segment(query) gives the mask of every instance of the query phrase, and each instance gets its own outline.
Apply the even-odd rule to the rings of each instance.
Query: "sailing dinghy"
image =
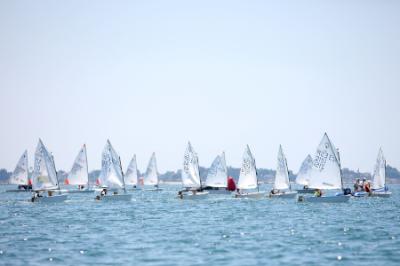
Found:
[[[309,173],[312,168],[313,162],[311,155],[308,155],[303,162],[297,175],[296,178],[295,182],[300,185],[303,185],[303,189],[299,189],[296,191],[300,194],[315,193],[315,189],[311,188],[309,188],[309,182],[308,177]]]
[[[333,145],[326,133],[325,133],[318,147],[314,158],[312,167],[308,176],[309,178],[309,186],[316,189],[323,190],[342,190],[343,192],[342,176],[339,153]],[[299,196],[299,201],[304,202],[314,202],[331,203],[348,202],[350,196],[342,193],[338,193],[333,196],[323,196],[321,195],[309,197],[303,196]]]
[[[67,177],[65,180],[65,184],[68,185],[73,185],[78,186],[78,189],[73,190],[69,190],[68,193],[93,193],[94,191],[93,189],[89,189],[89,179],[88,166],[86,146],[85,143],[80,150]]]
[[[143,186],[146,187],[152,187],[144,190],[148,191],[160,191],[163,189],[159,188],[159,174],[158,174],[156,158],[154,151],[151,157],[145,174],[143,180]]]
[[[125,183],[123,174],[121,164],[120,158],[112,146],[108,139],[105,147],[104,147],[102,155],[102,167],[99,179],[99,182],[101,185],[102,190],[99,195],[96,196],[96,200],[107,201],[131,201],[132,195],[126,193]]]
[[[214,160],[210,168],[209,168],[207,177],[204,190],[208,191],[211,194],[230,194],[233,192],[232,191],[228,189],[228,174],[225,157],[225,153],[223,152],[222,154],[217,156]],[[234,183],[233,179],[232,180]]]
[[[239,180],[237,185],[238,191],[233,197],[240,198],[260,198],[265,196],[267,192],[260,192],[259,189],[257,172],[255,160],[252,154],[248,145],[247,144],[243,157],[242,166],[240,172]],[[257,189],[257,191],[253,190]]]
[[[189,142],[186,150],[184,155],[184,159],[183,168],[181,174],[182,181],[182,185],[184,189],[178,192],[178,197],[182,199],[185,198],[193,199],[202,198],[208,196],[209,192],[202,189],[201,178],[200,178],[198,161],[198,157],[192,146],[190,142]]]
[[[36,149],[35,155],[34,170],[32,176],[32,190],[34,191],[33,196],[31,200],[33,202],[42,202],[46,203],[61,202],[65,201],[67,198],[67,194],[61,194],[58,178],[53,157],[48,151],[40,139]]]
[[[135,191],[140,189],[137,187],[138,183],[138,175],[137,166],[136,155],[134,155],[129,164],[125,176],[125,185],[127,186],[131,186],[131,189],[127,189]]]
[[[29,180],[28,159],[28,154],[26,150],[25,151],[20,158],[14,170],[9,179],[8,184],[11,184],[18,185],[18,189],[6,190],[6,192],[26,192],[31,191],[32,187],[32,184],[30,178]]]
[[[373,176],[372,185],[372,191],[369,196],[378,197],[390,197],[392,193],[392,192],[388,191],[388,189],[386,185],[386,160],[383,153],[382,149],[380,149],[378,153],[378,157],[377,158]]]
[[[278,153],[278,159],[277,166],[274,183],[273,188],[270,194],[269,193],[269,197],[274,198],[294,198],[297,196],[297,192],[291,190],[291,186],[289,178],[289,172],[287,164],[287,161],[282,149],[282,146],[280,145]]]

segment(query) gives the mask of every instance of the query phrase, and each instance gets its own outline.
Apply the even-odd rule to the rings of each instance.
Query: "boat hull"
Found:
[[[202,191],[193,193],[193,191],[184,191],[180,196],[178,193],[178,198],[185,199],[200,199],[208,197],[209,193],[208,191]]]
[[[62,195],[46,196],[38,197],[34,198],[33,202],[44,203],[54,203],[63,202],[67,200],[68,198],[68,196],[64,194],[60,194]]]
[[[92,189],[87,189],[85,190],[68,190],[67,193],[73,193],[71,194],[78,193],[93,193],[96,191]]]
[[[269,197],[272,198],[290,199],[293,199],[297,197],[298,193],[295,191],[290,191],[288,192],[272,194],[269,194]]]
[[[313,197],[308,197],[300,196],[298,199],[299,202],[321,203],[344,203],[349,201],[350,197],[351,196],[325,196],[317,197],[311,196]]]
[[[360,192],[355,192],[353,196],[356,197],[368,197],[369,195],[369,193],[364,191],[358,191]]]
[[[224,188],[220,188],[222,189],[205,189],[205,191],[206,191],[211,195],[227,195],[232,194],[233,191],[230,191]]]
[[[149,188],[147,189],[142,189],[142,191],[161,191],[164,189],[160,188],[151,188],[153,189]]]
[[[296,193],[301,194],[311,194],[315,193],[316,189],[300,189],[296,191],[298,192]]]
[[[30,189],[26,190],[20,189],[12,189],[10,190],[9,190],[4,191],[8,193],[12,193],[27,192],[32,192],[32,190]]]
[[[132,195],[130,194],[115,194],[113,195],[107,195],[103,196],[98,199],[96,197],[96,200],[105,201],[105,202],[112,201],[131,201],[132,199]]]
[[[375,191],[374,191],[369,195],[372,197],[382,197],[387,198],[391,196],[392,192],[386,191],[381,192]]]
[[[237,198],[257,198],[255,199],[264,198],[266,196],[266,192],[250,192],[246,193],[238,193],[234,194],[234,197]]]

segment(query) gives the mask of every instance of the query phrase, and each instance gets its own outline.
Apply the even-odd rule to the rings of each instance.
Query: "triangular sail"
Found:
[[[190,142],[189,142],[186,150],[184,156],[184,160],[182,172],[181,176],[182,180],[183,187],[188,188],[200,188],[201,186],[201,182],[199,172],[198,157],[193,148]]]
[[[326,133],[325,133],[317,149],[313,162],[312,168],[310,172],[309,179],[309,187],[313,188],[322,189],[342,189],[342,184],[340,163],[337,150],[335,149]]]
[[[307,186],[309,185],[309,178],[310,172],[312,168],[313,162],[311,155],[308,155],[303,162],[298,173],[296,177],[296,183],[299,184]]]
[[[109,140],[107,140],[107,143],[103,150],[102,157],[102,168],[99,179],[99,183],[103,186],[107,186],[108,188],[113,189],[125,188],[124,183],[123,175],[121,167],[120,159],[118,155],[112,146]]]
[[[278,160],[275,178],[274,184],[274,188],[277,189],[288,189],[290,188],[290,184],[288,171],[287,162],[286,158],[284,154],[281,145],[279,148],[278,156]]]
[[[242,166],[240,172],[237,188],[242,189],[254,189],[258,187],[258,183],[256,167],[255,160],[252,154],[248,145],[247,145],[244,153],[243,156]]]
[[[159,182],[158,173],[156,160],[155,153],[153,153],[149,162],[144,178],[143,183],[145,186],[150,185],[158,185]]]
[[[20,158],[9,180],[9,184],[26,185],[30,184],[29,183],[29,179],[28,174],[29,176],[28,163],[28,154],[26,150],[25,151]]]
[[[35,155],[34,170],[32,176],[32,190],[53,190],[59,188],[55,166],[53,157],[48,151],[40,139],[36,149]]]
[[[83,145],[83,146],[80,150],[69,173],[67,178],[66,183],[70,185],[88,185],[89,180],[88,171],[88,165],[87,158],[86,145]]]
[[[131,160],[125,175],[125,184],[134,186],[137,185],[138,181],[137,167],[136,156],[135,154]]]
[[[221,156],[217,156],[213,162],[208,172],[206,183],[205,185],[211,187],[227,188],[227,180],[228,176],[227,173],[227,169],[225,159],[225,153],[221,153],[223,154]]]
[[[385,188],[386,170],[386,162],[382,149],[380,149],[378,153],[378,154],[374,170],[373,178],[372,189],[376,190],[379,189]]]

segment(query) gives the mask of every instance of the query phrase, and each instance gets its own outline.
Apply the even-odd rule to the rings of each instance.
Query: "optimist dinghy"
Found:
[[[158,174],[156,158],[154,151],[151,157],[145,174],[143,179],[143,183],[144,189],[142,190],[149,191],[160,191],[163,189],[159,188],[159,174]]]
[[[266,196],[266,192],[259,192],[258,179],[256,165],[255,160],[252,154],[248,145],[247,145],[244,152],[243,156],[242,165],[238,182],[237,186],[238,192],[234,194],[234,198],[262,198]],[[253,190],[257,189],[257,191]]]
[[[218,155],[214,160],[208,172],[204,190],[208,191],[211,194],[230,194],[234,191],[229,190],[228,183],[228,172],[226,164],[225,155],[224,151],[220,156]]]
[[[101,172],[99,178],[99,182],[102,186],[102,190],[99,195],[97,195],[95,199],[101,201],[131,201],[132,195],[126,193],[124,177],[120,158],[112,146],[108,139],[105,147],[104,147],[102,155],[102,167]]]
[[[66,191],[69,193],[93,193],[94,191],[93,189],[89,189],[89,179],[88,166],[86,146],[85,143],[80,150],[67,177],[65,180],[65,184],[68,185],[74,185],[78,186],[78,189],[70,190]]]
[[[178,198],[185,199],[197,199],[207,197],[209,193],[208,191],[203,191],[199,172],[198,157],[192,146],[190,142],[189,142],[186,150],[184,156],[183,168],[181,174],[182,181],[182,185],[184,189],[178,192]]]
[[[309,186],[321,190],[343,190],[342,179],[342,174],[341,170],[339,153],[338,152],[331,142],[327,134],[325,133],[318,147],[314,158],[312,167],[309,173]],[[309,197],[303,196],[299,196],[298,201],[301,202],[310,202],[331,203],[348,202],[350,196],[339,193],[333,196],[315,196]]]
[[[53,157],[48,151],[40,139],[36,149],[35,156],[34,170],[32,176],[32,189],[34,192],[31,201],[34,202],[52,203],[61,202],[65,201],[67,198],[67,194],[61,194],[59,184],[58,178]],[[44,194],[47,192],[47,195]]]
[[[269,197],[274,198],[288,198],[293,199],[297,196],[297,192],[296,191],[292,191],[291,188],[289,177],[289,172],[287,164],[287,161],[282,149],[282,146],[279,147],[278,156],[278,160],[274,183],[273,188],[270,194],[269,193]]]
[[[6,192],[30,192],[32,188],[32,184],[30,178],[29,180],[28,159],[28,154],[26,149],[25,151],[20,158],[15,168],[8,181],[8,184],[13,184],[18,185],[18,189],[6,190]]]
[[[295,182],[298,184],[303,186],[303,189],[298,189],[297,192],[303,194],[311,194],[315,193],[316,190],[308,187],[309,185],[309,181],[308,176],[313,164],[313,160],[311,156],[312,155],[308,155],[303,162],[297,175],[296,178]]]
[[[376,197],[390,197],[392,193],[389,191],[386,185],[386,160],[383,153],[382,149],[380,149],[378,153],[378,158],[377,156],[376,164],[374,170],[372,185],[372,191],[369,196]]]
[[[126,186],[130,186],[132,187],[127,189],[130,191],[136,191],[141,189],[138,186],[138,173],[137,166],[136,155],[134,155],[129,164],[125,176],[125,184]]]

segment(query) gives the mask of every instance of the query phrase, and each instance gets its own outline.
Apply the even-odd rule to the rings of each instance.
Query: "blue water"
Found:
[[[178,186],[170,186],[161,192],[133,192],[135,199],[131,202],[94,202],[92,194],[71,194],[69,202],[58,204],[33,204],[25,201],[30,197],[29,193],[0,193],[0,265],[87,265],[91,264],[128,265],[329,265],[400,265],[400,186],[391,185],[390,189],[394,193],[390,199],[376,198],[351,199],[347,204],[323,204],[297,203],[292,200],[249,200],[218,196],[200,200],[180,200],[175,197]],[[1,186],[0,191],[8,190],[10,186]]]

